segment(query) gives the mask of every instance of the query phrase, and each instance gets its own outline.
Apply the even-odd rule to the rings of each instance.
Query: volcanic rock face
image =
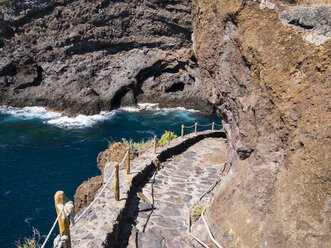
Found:
[[[59,0],[51,1],[39,0],[10,1],[0,1],[0,105],[21,106],[38,105],[45,106],[73,114],[78,113],[92,114],[126,105],[133,105],[139,102],[161,102],[168,107],[183,106],[210,112],[212,108],[201,92],[201,84],[199,70],[191,48],[192,21],[190,1],[108,1]]]
[[[330,138],[331,125],[330,106],[330,77],[331,41],[327,31],[330,27],[330,13],[330,5],[308,7],[305,1],[300,1],[306,8],[288,5],[297,1],[267,1],[221,0],[217,1],[195,0],[194,44],[205,92],[211,102],[215,103],[223,119],[228,137],[228,156],[232,169],[218,188],[218,194],[208,212],[208,220],[215,237],[226,247],[331,247],[331,229],[330,214],[331,209]],[[306,40],[307,32],[322,32],[326,38],[316,43]],[[309,22],[311,26],[307,31],[297,30],[296,24],[304,28]]]
[[[328,0],[217,0],[194,0],[193,13],[190,1],[133,0],[112,1],[54,0],[22,1],[0,0],[0,104],[17,106],[40,105],[75,113],[90,114],[120,106],[135,104],[137,102],[161,102],[171,106],[183,106],[211,111],[211,107],[202,95],[215,105],[224,122],[228,140],[228,158],[231,169],[218,188],[218,193],[206,214],[209,224],[216,239],[226,247],[331,247],[331,183],[330,160],[331,143],[330,139],[331,127],[330,105],[331,71],[330,6]],[[93,198],[92,194],[82,198],[81,207]],[[98,177],[93,185],[101,183]]]

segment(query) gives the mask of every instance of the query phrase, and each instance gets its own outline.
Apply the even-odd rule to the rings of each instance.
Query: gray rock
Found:
[[[95,237],[90,233],[82,238],[83,240],[90,239],[94,239]]]
[[[144,247],[149,248],[147,247],[154,248],[163,248],[162,243],[164,239],[164,238],[162,235],[153,233],[154,232],[147,232],[145,233],[139,232],[136,234],[138,237],[138,246],[136,247]]]
[[[319,6],[307,7],[295,7],[282,13],[281,16],[285,24],[290,26],[294,29],[301,33],[304,38],[311,43],[317,46],[322,44],[331,38],[331,24],[330,20],[331,12],[331,5],[317,5]]]
[[[143,202],[139,202],[139,203],[138,207],[139,211],[149,211],[153,210],[153,205]]]
[[[262,0],[259,6],[260,6],[261,11],[262,10],[266,8],[270,9],[274,9],[275,8],[275,4],[271,2],[268,0]]]
[[[192,196],[190,195],[185,195],[184,200],[185,202],[189,202],[192,198]]]

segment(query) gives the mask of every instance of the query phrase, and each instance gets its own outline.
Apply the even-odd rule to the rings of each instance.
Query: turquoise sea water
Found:
[[[196,122],[203,124],[208,124],[214,121],[220,125],[220,120],[215,116],[206,116],[197,112],[187,111],[182,109],[160,110],[154,107],[154,111],[147,111],[139,112],[135,109],[120,110],[89,117],[81,116],[74,118],[63,117],[56,113],[49,112],[41,108],[31,107],[33,108],[16,109],[0,108],[0,210],[0,247],[14,247],[15,240],[32,235],[32,226],[46,236],[56,217],[53,197],[56,191],[63,190],[71,200],[76,189],[83,181],[99,174],[96,164],[96,159],[99,152],[107,148],[108,140],[119,141],[123,138],[139,141],[143,139],[147,140],[156,135],[160,138],[164,130],[170,130],[180,135],[180,124],[192,125]],[[57,227],[55,232],[52,236],[49,246],[58,232]],[[147,105],[140,108],[151,109]],[[198,130],[207,129],[202,127]]]

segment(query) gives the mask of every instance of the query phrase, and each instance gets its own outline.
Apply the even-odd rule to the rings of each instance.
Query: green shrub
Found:
[[[203,210],[203,206],[200,206],[194,209],[194,213],[195,213],[199,216],[200,216]]]
[[[169,137],[168,135],[169,131],[165,131],[165,133],[164,133],[159,141],[159,142],[161,145],[165,144],[169,141]],[[174,132],[170,132],[170,140],[176,139],[178,137]]]
[[[127,140],[124,138],[122,138],[122,143],[125,147],[133,149],[138,151],[142,151],[143,150],[149,146],[153,140],[149,140],[145,142],[144,140],[143,140],[139,142],[133,142],[133,140],[132,139],[128,140]]]
[[[24,239],[21,243],[21,241],[17,241],[15,245],[16,245],[17,248],[39,248],[42,246],[39,243],[41,238],[40,233],[37,229],[33,228],[32,231],[33,231],[33,235],[31,237],[25,238]]]

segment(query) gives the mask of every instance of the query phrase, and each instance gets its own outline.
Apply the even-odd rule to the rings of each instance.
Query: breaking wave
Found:
[[[124,107],[120,108],[120,110],[128,112],[133,112],[152,111],[161,111],[165,113],[165,114],[168,112],[178,111],[191,112],[200,112],[200,111],[192,109],[187,109],[183,107],[167,108],[160,108],[158,103],[138,103],[137,106],[131,107]]]
[[[45,123],[56,126],[62,128],[83,128],[90,127],[94,125],[99,122],[109,119],[114,115],[116,111],[106,112],[101,112],[100,114],[94,115],[89,116],[80,114],[74,117],[65,116],[57,112],[47,110],[43,107],[26,107],[22,108],[6,107],[0,107],[0,114],[7,114],[20,119],[32,120],[33,119],[41,119]]]
[[[44,123],[56,126],[62,128],[73,128],[77,129],[91,127],[99,122],[111,119],[115,115],[117,111],[115,110],[108,112],[100,112],[100,114],[93,115],[89,116],[80,114],[76,116],[72,117],[66,116],[58,112],[50,111],[43,107],[36,107],[38,106],[19,108],[2,106],[0,109],[0,114],[6,114],[10,115],[9,121],[15,121],[15,118],[28,120],[39,119],[43,121]],[[157,103],[141,103],[134,107],[124,107],[119,109],[120,111],[129,112],[141,112],[146,111],[153,112],[154,115],[166,115],[170,112],[189,112],[193,113],[195,112],[199,112],[198,110],[186,109],[182,107],[170,108],[160,108]]]
[[[16,117],[22,119],[39,119],[46,120],[50,119],[59,118],[61,117],[61,114],[56,112],[49,111],[42,107],[26,107],[22,108],[6,107],[0,107],[0,113],[3,114],[8,114],[14,117]]]

